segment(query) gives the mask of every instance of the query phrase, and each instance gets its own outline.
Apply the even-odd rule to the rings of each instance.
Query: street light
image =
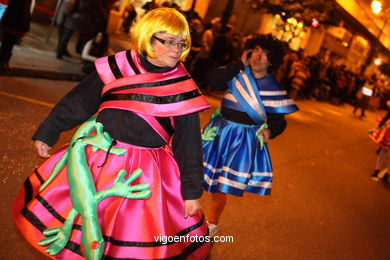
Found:
[[[374,61],[374,63],[376,66],[380,66],[382,64],[382,60],[380,58],[376,58]]]
[[[382,10],[382,4],[381,2],[377,0],[373,0],[371,3],[371,8],[374,14],[379,14]]]
[[[383,21],[382,25],[380,28],[375,22],[376,26],[380,29],[378,36],[376,37],[379,43],[381,43],[380,39],[385,28],[388,22],[388,19],[386,19],[385,14],[389,12],[390,9],[388,8],[383,11],[382,4],[383,3],[378,0],[373,0],[371,3],[371,9],[374,15],[380,16],[380,21],[382,22]],[[362,72],[364,72],[369,64],[371,64],[373,58],[375,53],[378,49],[378,48],[375,43],[370,49],[368,53],[367,58],[361,69]]]
[[[390,9],[386,9],[384,12],[382,9],[382,4],[381,2],[377,0],[373,0],[371,3],[371,8],[373,13],[376,15],[380,16],[382,18],[379,20],[383,20],[384,19],[382,26],[380,29],[380,31],[378,37],[377,37],[380,42],[380,38],[387,24],[388,20],[387,18],[386,20],[385,14],[389,12]]]
[[[389,19],[386,18],[386,15],[390,12],[390,8],[385,8],[385,10],[383,10],[382,4],[383,3],[378,0],[373,0],[371,3],[371,7],[372,11],[375,15],[379,16],[381,23],[382,21],[382,25],[380,28],[377,24],[376,26],[380,29],[378,36],[376,37],[380,45],[381,41],[380,40],[383,33],[389,20]],[[376,43],[375,43],[369,51],[366,61],[363,65],[361,69],[363,73],[367,67],[372,61],[375,54],[378,50],[378,47]]]

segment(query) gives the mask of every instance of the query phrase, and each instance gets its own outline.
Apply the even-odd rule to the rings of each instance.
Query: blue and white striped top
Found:
[[[252,74],[248,66],[244,71],[240,72],[233,80],[229,81],[228,85],[229,87],[222,101],[222,106],[242,112],[247,112],[245,109],[246,105],[239,102],[238,100],[242,100],[242,94],[238,97],[232,93],[249,93],[246,97],[251,99],[251,101],[246,100],[246,103],[253,103],[260,99],[262,109],[264,109],[266,113],[276,113],[287,114],[295,112],[299,110],[294,101],[290,98],[285,90],[281,88],[271,74],[268,74],[260,79],[255,79]],[[251,95],[249,90],[251,89],[258,92],[260,94]]]

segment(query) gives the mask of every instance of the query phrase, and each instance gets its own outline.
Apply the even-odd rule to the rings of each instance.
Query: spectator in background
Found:
[[[275,79],[278,80],[284,89],[288,92],[290,91],[291,87],[291,83],[289,77],[288,77],[290,73],[292,63],[299,59],[298,58],[297,53],[293,51],[289,49],[287,49],[288,53],[284,56],[282,65],[281,65],[280,69],[276,72],[275,73]]]
[[[159,7],[159,5],[154,1],[156,0],[152,0],[150,1],[145,3],[142,7],[142,9],[146,10],[145,11],[145,14],[154,9]]]
[[[184,64],[187,69],[192,73],[193,69],[194,61],[196,60],[201,48],[202,44],[203,25],[200,19],[195,17],[189,19],[188,18],[186,19],[190,21],[189,26],[190,24],[191,34],[191,39],[192,43],[191,44],[191,48],[188,56]]]
[[[58,10],[55,17],[55,23],[57,27],[58,36],[57,43],[57,48],[60,46],[61,40],[64,34],[65,30],[65,21],[68,15],[72,12],[74,7],[71,2],[71,1],[62,0]],[[66,47],[63,52],[63,56],[67,56],[69,57],[71,56]]]
[[[329,80],[326,73],[328,64],[327,63],[324,59],[323,57],[318,57],[320,67],[319,76],[319,80],[316,85],[314,92],[315,97],[319,100],[329,100],[330,96],[330,86],[328,85],[329,81]]]
[[[389,82],[382,76],[383,77],[379,77],[378,83],[378,87],[376,93],[376,95],[379,99],[379,109],[386,109],[386,104],[387,100],[389,100],[389,91],[388,87]]]
[[[347,70],[349,71],[346,71],[346,81],[343,98],[344,98],[344,102],[346,102],[350,104],[353,104],[351,97],[354,90],[355,78],[355,74],[351,71]]]
[[[238,32],[234,32],[232,36],[231,43],[230,42],[231,49],[229,55],[230,53],[229,62],[231,62],[236,61],[240,59],[242,52],[242,35]]]
[[[331,62],[327,68],[326,73],[326,75],[328,79],[328,84],[330,87],[330,101],[332,101],[337,95],[337,83],[336,85],[337,77],[337,65],[332,62]]]
[[[128,4],[130,5],[126,6],[125,10],[122,17],[123,17],[124,20],[122,24],[122,28],[124,32],[129,33],[130,29],[131,26],[133,22],[136,18],[137,17],[137,13],[133,5],[132,4]]]
[[[6,71],[10,69],[9,63],[11,58],[14,45],[29,31],[30,27],[31,15],[33,8],[35,4],[35,0],[9,0],[8,6],[1,19],[0,24],[1,35],[0,60],[0,72]]]
[[[345,97],[346,79],[346,71],[344,63],[343,65],[338,66],[336,70],[336,84],[335,97],[338,98],[333,101],[338,105],[342,105],[345,101]]]
[[[108,33],[104,32],[99,32],[95,37],[87,42],[84,47],[82,52],[82,56],[81,57],[84,63],[82,67],[82,71],[87,74],[89,74],[95,71],[95,66],[94,61],[98,58],[108,55],[112,54],[112,53],[108,51],[109,38]]]
[[[170,7],[171,5],[170,1],[163,1],[165,2],[161,3],[161,7]]]
[[[301,93],[301,92],[304,88],[306,83],[306,80],[310,77],[310,73],[306,65],[305,57],[304,56],[303,52],[299,52],[298,55],[298,59],[292,63],[289,74],[288,78],[289,78],[291,82],[291,86],[289,94],[290,95],[292,99],[297,99]]]
[[[190,9],[187,11],[182,12],[184,13],[188,21],[190,21],[194,19],[200,19],[198,20],[202,21],[202,19],[199,14],[199,13],[192,9]]]
[[[305,87],[303,90],[303,93],[306,98],[311,98],[314,93],[313,93],[316,88],[319,88],[320,82],[321,84],[320,75],[321,67],[321,63],[318,57],[314,56],[310,56],[308,60],[308,67],[310,75],[306,82]]]
[[[85,37],[90,37],[94,35],[96,35],[100,32],[104,32],[107,30],[107,26],[110,13],[111,9],[114,5],[116,1],[117,0],[96,0],[96,8],[93,13],[93,29],[92,34],[88,35],[85,35]],[[85,44],[90,38],[81,38],[81,40],[85,42],[82,44]],[[79,37],[84,37],[84,34],[79,34]],[[82,49],[84,45],[81,46]]]
[[[170,8],[173,8],[177,10],[182,13],[183,13],[183,10],[181,10],[180,6],[177,4],[173,2],[173,3],[170,4]]]
[[[360,75],[361,79],[359,80],[360,88],[357,92],[356,95],[356,102],[355,102],[353,112],[354,116],[359,108],[361,109],[360,119],[361,118],[365,117],[365,111],[368,105],[370,97],[373,95],[374,90],[374,86],[372,82],[373,81],[362,81],[363,75]]]
[[[85,43],[91,38],[95,29],[94,20],[97,11],[100,10],[100,2],[93,0],[76,0],[76,6],[72,13],[67,16],[64,25],[65,29],[59,45],[57,48],[57,52],[56,55],[57,59],[62,59],[66,52],[67,46],[70,39],[74,32],[79,33],[79,37],[76,44],[75,49],[76,53],[82,54],[81,53]]]
[[[353,89],[351,93],[351,98],[353,101],[353,105],[355,106],[357,99],[358,92],[359,92],[365,83],[365,78],[363,72],[359,72],[361,73],[356,73],[355,76],[354,81],[354,85]]]
[[[231,62],[231,60],[232,44],[233,26],[229,25],[225,25],[227,26],[222,27],[220,33],[219,31],[210,50],[210,60],[212,64],[212,67],[216,67],[227,64],[227,63]]]
[[[211,68],[210,61],[210,52],[213,46],[216,35],[218,34],[221,28],[221,23],[219,17],[212,19],[211,24],[211,28],[204,31],[202,38],[202,44],[196,62],[195,60],[194,69],[192,75],[194,79],[197,83],[200,88],[204,91],[207,89],[207,76]]]

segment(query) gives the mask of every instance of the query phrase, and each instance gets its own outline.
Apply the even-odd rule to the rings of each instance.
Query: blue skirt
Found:
[[[210,128],[217,127],[217,133],[213,141],[203,141],[203,155],[205,176],[204,177],[204,189],[209,192],[218,192],[225,193],[237,196],[242,196],[244,192],[249,192],[261,195],[270,195],[272,183],[272,167],[267,144],[264,145],[261,151],[260,144],[256,135],[259,126],[241,124],[226,120],[219,116],[211,121],[206,127]]]

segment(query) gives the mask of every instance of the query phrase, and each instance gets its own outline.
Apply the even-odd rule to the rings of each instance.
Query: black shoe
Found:
[[[378,176],[376,175],[378,175],[380,171],[379,170],[375,170],[371,175],[372,180],[377,181],[379,180]]]
[[[382,182],[387,182],[388,180],[388,175],[390,175],[386,172],[385,174],[381,179]]]
[[[0,65],[0,72],[5,73],[9,72],[10,71],[10,67],[8,63],[6,62],[1,62]]]
[[[63,58],[63,56],[62,55],[58,55],[57,53],[56,57],[57,59],[62,60]]]
[[[63,54],[63,56],[68,57],[72,57],[70,53],[67,51],[66,50]]]
[[[377,177],[377,176],[379,173],[381,171],[376,169],[371,175],[371,177]]]

